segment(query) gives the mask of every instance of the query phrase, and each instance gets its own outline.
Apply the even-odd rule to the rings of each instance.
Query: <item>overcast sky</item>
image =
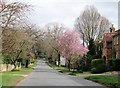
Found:
[[[31,22],[41,26],[43,26],[48,23],[52,22],[56,22],[64,24],[65,26],[69,28],[73,28],[74,26],[75,19],[81,14],[84,9],[86,5],[94,5],[98,10],[101,14],[102,15],[106,17],[111,23],[113,23],[116,29],[118,28],[118,1],[120,0],[102,0],[98,2],[98,0],[83,0],[85,1],[81,0],[10,0],[13,1],[24,2],[28,4],[33,5],[33,10],[32,10],[30,15],[28,16]]]

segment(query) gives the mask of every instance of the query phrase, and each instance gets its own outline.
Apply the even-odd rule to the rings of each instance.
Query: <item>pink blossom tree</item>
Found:
[[[68,62],[68,67],[70,70],[70,62],[73,55],[78,55],[82,57],[86,54],[89,50],[81,44],[81,39],[79,33],[75,30],[70,30],[68,31],[67,31],[58,38],[58,44],[61,55],[65,57]]]

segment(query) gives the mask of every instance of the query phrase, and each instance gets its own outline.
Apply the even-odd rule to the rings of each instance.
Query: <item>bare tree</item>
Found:
[[[22,51],[22,47],[24,46],[25,42],[22,40],[24,40],[23,36],[24,38],[24,32],[21,30],[15,30],[18,28],[14,29],[4,30],[4,36],[2,36],[3,43],[2,46],[2,55],[5,56],[9,57],[9,61],[10,60],[13,65],[14,63],[15,69],[16,67],[16,63],[18,58]]]
[[[103,17],[94,6],[87,6],[86,8],[80,16],[76,19],[75,23],[75,27],[78,31],[79,30],[80,33],[87,45],[88,45],[90,39],[93,39],[95,41],[99,41],[102,37],[105,32],[108,32],[110,24],[110,23],[107,18]]]
[[[40,41],[39,45],[40,44],[39,46],[41,46],[42,53],[43,52],[47,55],[45,56],[54,62],[57,61],[59,62],[58,65],[60,64],[60,52],[58,48],[58,42],[57,44],[58,38],[58,37],[64,32],[65,28],[63,24],[55,23],[57,22],[51,22],[53,23],[49,23],[46,25],[45,26],[43,29],[46,31],[43,32],[43,36],[38,37],[40,38],[39,43]]]
[[[32,58],[34,58],[33,55],[32,49],[36,42],[36,38],[37,34],[35,34],[36,32],[36,30],[34,30],[34,26],[33,28],[31,24],[28,28],[28,26],[23,28],[24,27],[18,27],[18,26],[15,28],[14,29],[12,28],[8,30],[4,30],[4,36],[2,36],[3,41],[2,48],[2,55],[5,56],[9,57],[9,59],[12,63],[12,65],[13,63],[16,69],[16,64],[19,58],[19,57],[27,59],[25,60],[27,61],[31,59],[30,57],[32,54]],[[26,66],[27,68],[27,65]]]
[[[16,24],[19,23],[22,18],[24,13],[28,10],[30,9],[28,9],[29,5],[23,3],[15,2],[10,3],[5,0],[0,0],[0,26],[1,24],[2,28],[4,28],[4,29],[8,27],[12,27]]]
[[[23,15],[27,10],[30,10],[28,9],[29,5],[23,3],[19,3],[19,2],[12,2],[11,4],[10,2],[7,2],[7,0],[0,0],[0,31],[1,31],[1,35],[0,36],[2,42],[7,45],[8,43],[4,43],[4,39],[2,39],[2,35],[4,37],[6,36],[6,33],[8,34],[11,34],[11,31],[8,31],[6,32],[7,29],[13,30],[12,29],[16,28],[16,25],[19,25],[21,21],[22,18],[24,17]],[[14,35],[14,33],[16,33],[16,32],[13,32],[13,35]],[[10,32],[10,33],[7,33]],[[14,27],[15,26],[15,27]],[[12,40],[12,39],[11,40]]]

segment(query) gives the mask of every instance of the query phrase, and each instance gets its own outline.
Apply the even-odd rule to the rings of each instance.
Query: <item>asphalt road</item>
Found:
[[[35,70],[33,70],[33,72],[29,74],[26,78],[17,84],[17,86],[58,86],[62,86],[62,88],[65,86],[70,86],[68,87],[73,86],[71,87],[76,86],[88,86],[90,87],[91,85],[91,88],[96,87],[94,88],[98,87],[103,88],[103,86],[94,82],[86,80],[82,78],[68,75],[61,73],[53,69],[46,64],[44,60],[39,60],[36,67],[35,66]],[[51,87],[47,87],[49,88]]]

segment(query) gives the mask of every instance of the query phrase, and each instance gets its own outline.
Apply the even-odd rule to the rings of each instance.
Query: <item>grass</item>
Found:
[[[97,82],[101,84],[102,84],[111,88],[120,88],[120,76],[116,75],[116,73],[120,72],[120,71],[112,71],[99,74],[93,74],[89,72],[82,72],[84,73],[80,72],[75,71],[77,72],[73,72],[69,71],[69,69],[65,67],[60,67],[62,66],[59,67],[55,65],[48,63],[48,65],[54,69],[59,71],[63,73],[69,73],[69,75],[73,75],[84,78],[90,80],[95,81],[93,82]]]
[[[36,64],[32,65],[27,68],[23,68],[16,70],[9,71],[3,72],[0,74],[0,77],[2,77],[2,86],[14,86],[27,75],[32,71],[34,66],[36,66],[34,65]]]
[[[68,68],[60,66],[59,67],[55,65],[48,63],[47,64],[54,69],[59,71],[63,73],[70,72]]]
[[[107,76],[99,75],[97,76],[90,76],[86,77],[86,79],[91,80],[95,82],[97,82],[104,85],[109,87],[112,88],[120,88],[120,76]]]
[[[17,75],[12,75],[11,73],[11,75],[8,73],[4,73],[6,74],[2,74],[2,86],[13,86],[17,84],[15,83],[17,83],[25,77]]]
[[[67,75],[72,75],[76,76],[77,74],[81,74],[83,72],[73,71],[68,71],[70,70],[66,67],[60,66],[59,67],[55,65],[48,63],[47,64],[54,69],[60,71],[58,72],[69,74]]]

